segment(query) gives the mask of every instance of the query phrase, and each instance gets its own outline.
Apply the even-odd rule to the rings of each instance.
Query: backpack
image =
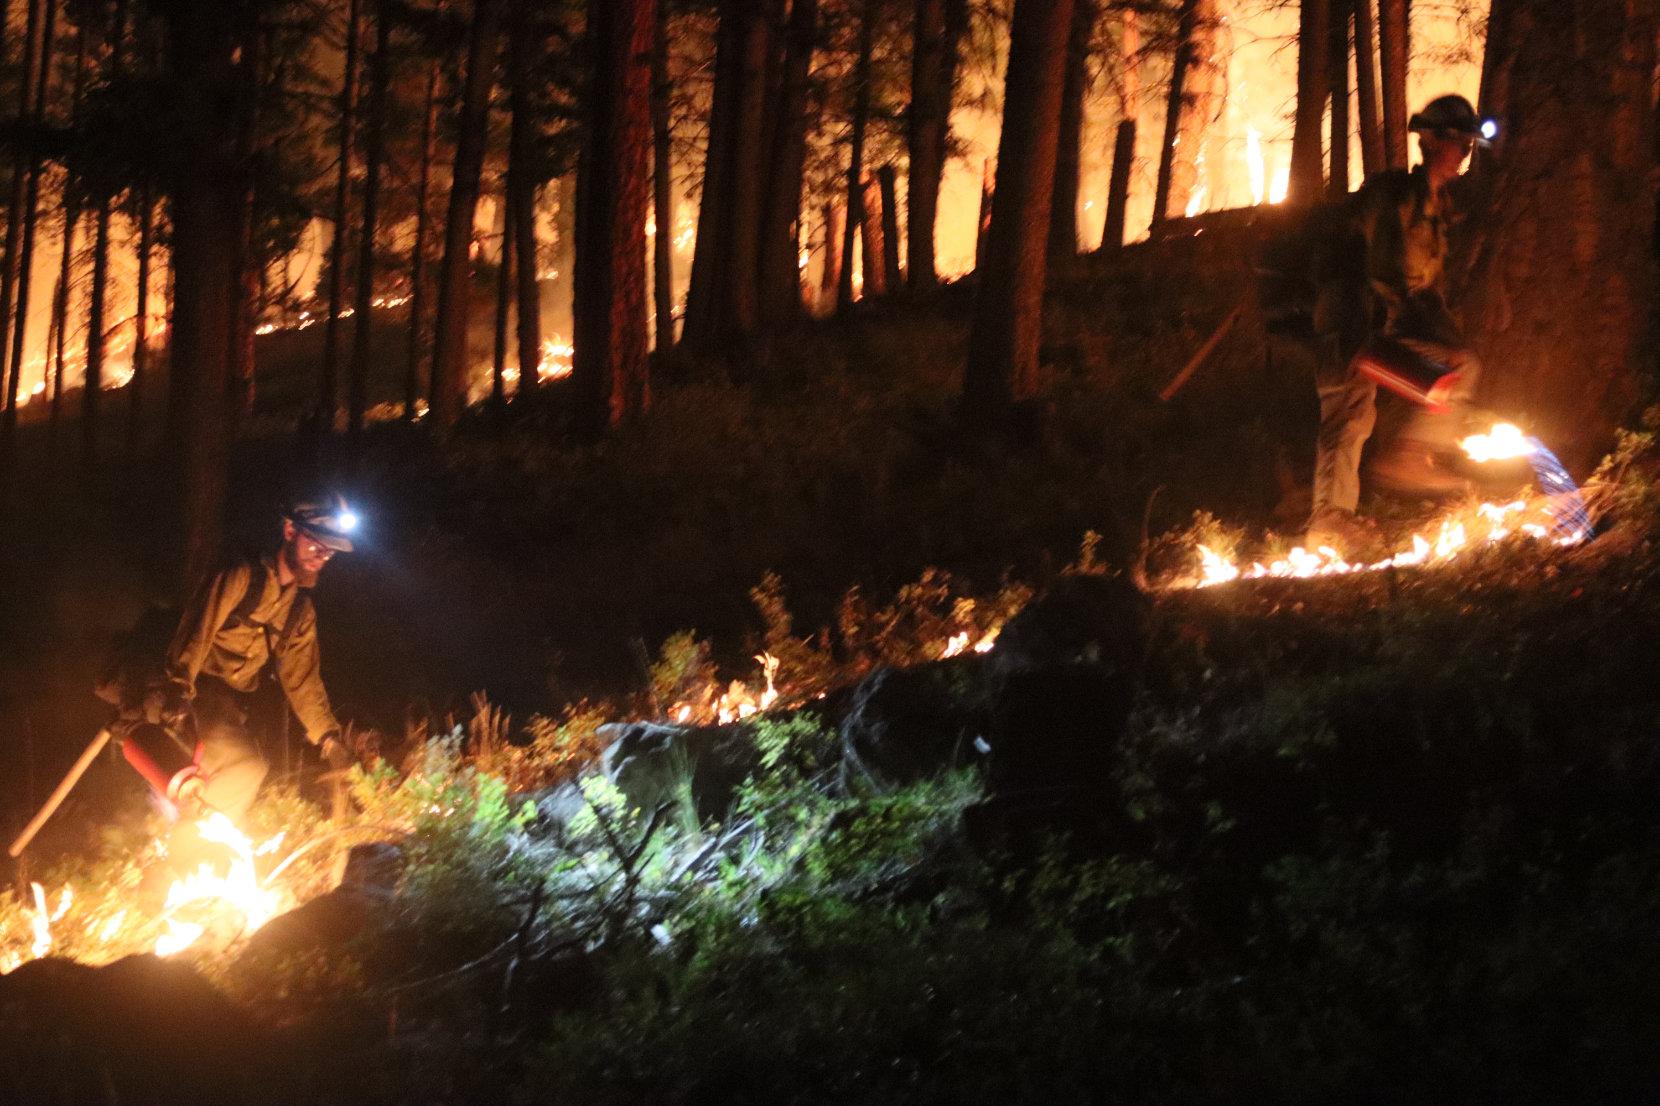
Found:
[[[166,668],[169,650],[183,616],[182,608],[173,604],[152,602],[129,629],[117,635],[109,646],[93,687],[94,694],[129,718],[148,713],[147,700],[171,681]],[[276,638],[268,641],[269,656],[275,658],[287,642],[298,622],[300,612],[310,600],[307,592],[303,590],[296,597]],[[260,590],[250,586],[226,620],[225,625],[252,621],[251,616],[260,599]]]

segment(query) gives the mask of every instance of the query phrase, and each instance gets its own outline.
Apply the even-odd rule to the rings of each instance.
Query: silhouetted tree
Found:
[[[911,100],[907,118],[907,149],[910,163],[907,180],[907,277],[911,289],[931,289],[938,281],[934,239],[939,195],[949,137],[949,121],[958,64],[960,44],[969,24],[969,0],[915,0],[912,46]]]
[[[1290,169],[1288,198],[1294,202],[1311,202],[1323,194],[1325,183],[1322,130],[1329,91],[1331,0],[1300,0],[1299,19],[1296,111]]]

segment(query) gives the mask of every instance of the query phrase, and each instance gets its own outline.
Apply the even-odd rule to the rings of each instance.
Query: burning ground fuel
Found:
[[[1324,545],[1311,550],[1298,545],[1283,557],[1244,565],[1204,545],[1198,546],[1199,575],[1190,581],[1193,586],[1210,587],[1241,580],[1265,578],[1307,578],[1444,564],[1468,552],[1517,538],[1552,542],[1563,547],[1579,544],[1591,536],[1591,521],[1579,489],[1557,457],[1538,438],[1529,436],[1512,424],[1497,423],[1486,433],[1467,437],[1460,443],[1471,460],[1478,463],[1524,459],[1533,467],[1537,493],[1500,503],[1487,503],[1456,509],[1411,536],[1405,548],[1377,560],[1350,560],[1355,553]]]

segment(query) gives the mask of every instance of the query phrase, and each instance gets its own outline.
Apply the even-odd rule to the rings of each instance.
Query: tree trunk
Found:
[[[338,402],[339,325],[344,299],[344,280],[347,251],[351,168],[357,92],[357,59],[360,30],[360,0],[348,0],[344,50],[344,72],[340,102],[340,126],[337,146],[338,158],[333,213],[334,228],[330,247],[328,293],[316,417],[316,431],[324,436],[333,432]]]
[[[1322,128],[1329,91],[1331,0],[1300,0],[1297,79],[1297,94],[1288,197],[1294,203],[1312,203],[1323,193],[1325,187],[1322,142]]]
[[[857,51],[853,75],[854,97],[849,163],[846,181],[847,213],[842,249],[843,265],[838,292],[838,310],[845,310],[852,305],[854,292],[852,259],[855,237],[864,222],[864,151],[872,98],[871,73],[874,27],[877,11],[877,0],[866,0],[861,7]],[[867,257],[862,264],[865,283],[863,294],[870,295],[872,290],[869,284],[870,261]]]
[[[1015,403],[1036,397],[1039,390],[1038,348],[1040,339],[1048,225],[1058,133],[1065,53],[1071,19],[1072,0],[1015,0],[993,212],[971,330],[962,399],[964,415],[972,425],[1004,425]]]
[[[33,253],[37,227],[40,180],[44,168],[36,158],[29,163],[19,264],[16,318],[12,338],[12,387],[16,387],[23,370],[26,348],[25,339],[33,279]],[[32,106],[32,115],[36,126],[43,125],[46,99],[49,91],[57,6],[55,0],[45,0],[39,60],[36,72]],[[90,448],[86,452],[87,460],[92,456]],[[86,441],[91,441],[89,430]]]
[[[1385,167],[1383,138],[1379,113],[1377,65],[1373,7],[1377,0],[1351,0],[1354,19],[1354,48],[1356,60],[1356,88],[1359,104],[1358,117],[1362,148],[1363,175],[1368,177]]]
[[[1384,154],[1388,168],[1406,168],[1408,159],[1408,118],[1406,96],[1409,55],[1407,38],[1408,32],[1408,15],[1407,0],[1379,0],[1378,32],[1381,61],[1381,84]]]
[[[180,435],[171,440],[181,472],[183,555],[180,559],[187,581],[203,578],[219,557],[230,441],[227,405],[233,300],[241,288],[241,274],[235,270],[235,235],[242,222],[246,167],[236,163],[239,111],[203,113],[196,124],[179,138],[181,151],[170,186],[173,299],[170,335],[171,367],[183,404]],[[218,0],[197,0],[171,5],[164,11],[168,29],[168,72],[171,94],[191,102],[241,105],[257,91],[237,34],[241,20],[226,20]]]
[[[26,153],[20,144],[13,159],[12,194],[8,217],[3,255],[0,259],[0,378],[5,381],[3,428],[5,451],[0,457],[0,472],[8,472],[11,466],[11,442],[16,421],[22,364],[21,358],[10,356],[12,330],[24,328],[27,312],[13,309],[17,302],[26,303],[28,280],[18,280],[18,253],[23,231],[23,213],[34,206],[27,203],[29,184],[34,178]],[[36,62],[41,38],[39,0],[28,0],[22,73],[20,77],[18,101],[20,116],[29,116],[36,82]]]
[[[793,0],[788,26],[774,139],[768,162],[770,168],[762,230],[760,261],[760,311],[763,324],[769,328],[789,323],[801,315],[802,302],[799,260],[802,192],[809,122],[810,69],[817,35],[817,0]]]
[[[982,185],[977,212],[977,224],[975,258],[975,269],[978,273],[984,261],[987,238],[990,229],[995,188],[994,179],[994,161],[988,158],[982,162]]]
[[[590,87],[588,124],[579,165],[576,228],[573,377],[578,395],[579,421],[593,435],[644,413],[651,401],[646,357],[645,224],[648,207],[650,130],[650,56],[655,25],[655,0],[591,0],[588,11],[595,66]]]
[[[1196,189],[1202,184],[1199,173],[1200,146],[1206,130],[1215,116],[1219,73],[1215,57],[1217,17],[1214,0],[1184,0],[1178,22],[1178,35],[1167,104],[1164,137],[1155,189],[1153,224],[1184,214]]]
[[[1050,264],[1074,257],[1078,251],[1078,203],[1081,167],[1081,150],[1085,99],[1088,88],[1089,47],[1096,15],[1095,0],[1074,0],[1073,16],[1066,55],[1053,194],[1051,205],[1047,253]]]
[[[896,171],[890,163],[882,166],[877,173],[881,206],[881,217],[883,248],[882,252],[885,289],[896,290],[904,286],[898,250],[900,239],[898,215]]]
[[[1500,42],[1489,42],[1507,89],[1508,137],[1495,162],[1492,201],[1478,214],[1475,277],[1465,316],[1487,369],[1481,402],[1522,417],[1521,422],[1575,465],[1596,457],[1639,400],[1651,355],[1648,336],[1656,287],[1653,242],[1656,121],[1649,86],[1656,60],[1656,5],[1648,1],[1614,5],[1605,0],[1511,0]]]
[[[938,282],[935,242],[939,192],[944,169],[949,135],[949,122],[961,41],[967,29],[969,18],[968,0],[915,0],[910,112],[907,119],[907,146],[909,162],[907,181],[907,277],[912,290],[932,289]]]
[[[820,314],[824,313],[826,303],[833,311],[844,262],[842,252],[843,230],[843,209],[834,202],[828,202],[823,205],[824,260],[821,275],[818,300]]]
[[[1350,99],[1349,71],[1350,59],[1350,0],[1331,0],[1330,44],[1330,62],[1329,79],[1331,92],[1329,193],[1335,198],[1347,194],[1349,189],[1350,117],[1349,109]]]
[[[535,205],[540,173],[537,158],[536,118],[531,96],[531,83],[545,47],[532,5],[523,5],[524,16],[509,46],[509,84],[512,114],[507,181],[507,233],[512,240],[511,252],[515,258],[517,341],[519,372],[515,395],[527,394],[539,384],[537,372],[541,351],[541,323]]]
[[[1134,164],[1137,123],[1135,119],[1121,120],[1116,129],[1108,197],[1101,249],[1116,251],[1123,247],[1128,196]]]
[[[485,148],[487,119],[503,0],[475,0],[469,33],[467,59],[454,170],[447,211],[433,340],[435,389],[430,400],[433,420],[442,430],[452,427],[466,404],[469,366],[467,357],[468,333],[471,313],[470,250]]]
[[[365,124],[365,170],[359,238],[354,332],[348,384],[348,438],[350,453],[355,456],[360,446],[367,403],[368,378],[372,351],[375,261],[381,169],[384,158],[384,132],[387,88],[390,74],[389,52],[391,23],[388,5],[382,0],[375,4],[375,46],[370,61],[370,85]]]
[[[134,202],[138,227],[137,274],[135,281],[135,327],[132,351],[132,378],[129,385],[130,395],[127,453],[130,458],[136,459],[141,452],[143,431],[142,422],[143,390],[147,382],[149,329],[148,321],[152,242],[154,229],[154,210],[147,187],[140,185],[135,192]],[[66,248],[71,233],[66,224],[65,236]],[[67,287],[65,279],[60,294],[66,293]]]
[[[886,242],[882,204],[883,197],[879,182],[874,175],[866,177],[860,195],[861,203],[859,220],[861,256],[861,298],[867,299],[884,295],[887,289]]]
[[[421,144],[421,157],[417,180],[415,236],[411,254],[409,323],[405,378],[404,419],[413,422],[418,410],[426,301],[427,297],[426,255],[430,218],[430,180],[435,151],[439,65],[435,59],[429,66]]]
[[[672,348],[676,340],[673,287],[674,203],[672,172],[672,122],[670,110],[672,87],[668,70],[668,41],[669,25],[667,4],[659,4],[651,62],[653,151],[653,294],[655,329],[655,348],[660,351]]]
[[[712,95],[694,248],[682,337],[691,346],[708,348],[715,340],[718,291],[729,266],[727,223],[729,219],[732,161],[729,151],[733,142],[739,96],[741,36],[739,13],[731,0],[725,0],[717,32]]]
[[[509,319],[515,284],[512,278],[514,267],[514,242],[504,194],[502,209],[503,219],[497,273],[492,354],[492,384],[491,395],[492,405],[499,411],[506,403],[506,369],[509,340]],[[521,370],[520,381],[522,387],[523,375]]]

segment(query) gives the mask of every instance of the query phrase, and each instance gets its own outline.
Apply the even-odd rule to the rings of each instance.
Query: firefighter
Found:
[[[249,809],[269,768],[250,729],[254,694],[267,667],[271,667],[308,739],[332,768],[345,768],[354,761],[344,742],[321,677],[316,620],[309,594],[323,568],[336,553],[350,552],[357,518],[337,495],[292,503],[283,514],[281,547],[255,561],[238,563],[215,574],[202,586],[184,612],[167,654],[169,715],[194,717],[197,746],[193,763],[170,780],[167,790],[184,805],[198,800],[236,820]]]
[[[1417,407],[1394,442],[1369,466],[1368,475],[1387,489],[1426,498],[1445,498],[1465,491],[1469,484],[1446,466],[1444,457],[1455,452],[1462,416],[1478,381],[1480,367],[1445,304],[1442,290],[1451,204],[1446,189],[1461,173],[1476,144],[1487,145],[1479,117],[1464,97],[1449,94],[1432,100],[1408,121],[1418,138],[1422,162],[1410,171],[1392,170],[1371,176],[1353,198],[1354,238],[1364,241],[1364,292],[1360,294],[1361,331],[1394,339],[1458,376],[1443,410]],[[1320,417],[1308,543],[1352,550],[1376,542],[1376,527],[1358,515],[1361,453],[1375,426],[1377,384],[1357,371],[1351,359],[1318,381]]]

